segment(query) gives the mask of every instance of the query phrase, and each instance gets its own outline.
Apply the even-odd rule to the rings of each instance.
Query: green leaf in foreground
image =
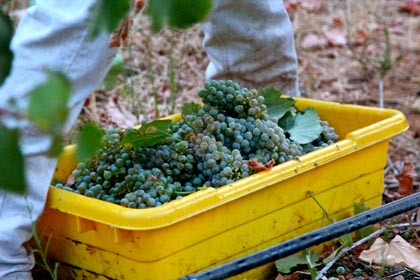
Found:
[[[153,146],[160,143],[166,139],[171,135],[170,129],[172,125],[172,120],[155,120],[153,121],[141,126],[139,129],[134,129],[126,132],[122,141],[123,144],[128,144],[134,147],[148,147]]]
[[[13,54],[10,48],[10,44],[13,34],[13,25],[11,20],[9,16],[5,15],[1,10],[0,13],[0,86],[9,74],[11,67],[13,58]]]
[[[76,158],[80,161],[90,158],[94,155],[97,150],[104,146],[104,139],[105,131],[101,128],[94,122],[87,122],[81,129],[76,139]]]
[[[30,96],[29,105],[27,111],[28,118],[36,124],[40,130],[51,135],[53,139],[53,145],[50,151],[50,155],[57,155],[61,150],[57,144],[61,142],[62,132],[63,128],[68,116],[68,112],[67,103],[70,97],[70,83],[66,76],[60,72],[50,71],[48,73],[47,81],[39,85],[31,92]]]
[[[306,144],[311,142],[319,137],[322,132],[322,128],[320,124],[320,120],[318,115],[316,111],[311,108],[307,108],[309,109],[304,110],[302,114],[296,115],[294,126],[290,130],[286,131],[290,134],[290,139],[300,144]]]
[[[0,153],[1,157],[0,164],[0,189],[4,189],[15,192],[22,193],[25,191],[25,181],[24,162],[24,158],[19,147],[19,134],[18,130],[12,129],[7,129],[0,126]]]
[[[295,104],[295,100],[292,98],[281,98],[281,92],[274,88],[270,87],[268,88],[264,88],[259,91],[259,95],[263,96],[265,101],[265,105],[267,106],[267,113],[269,117],[278,120],[282,118],[287,112],[291,112],[293,115],[296,111]]]
[[[130,9],[130,0],[97,0],[91,9],[89,19],[89,35],[93,38],[97,36],[102,32],[111,33],[117,29],[121,20],[127,15]]]
[[[145,13],[151,17],[153,31],[158,31],[166,25],[176,28],[187,28],[196,23],[203,21],[206,17],[211,8],[212,2],[211,0],[202,0],[198,1],[194,0],[149,0],[146,7]]]

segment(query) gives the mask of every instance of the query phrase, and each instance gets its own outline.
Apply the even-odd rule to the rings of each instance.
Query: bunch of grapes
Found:
[[[206,83],[203,89],[198,93],[204,103],[197,112],[185,114],[180,121],[173,123],[171,128],[172,134],[163,142],[150,147],[140,147],[136,148],[121,142],[126,132],[117,128],[108,129],[105,138],[105,144],[91,160],[77,163],[77,168],[71,173],[75,183],[64,185],[59,183],[55,186],[87,196],[133,208],[144,208],[158,206],[206,187],[221,187],[257,172],[249,161],[264,164],[269,162],[280,163],[296,158],[305,153],[332,143],[338,140],[338,136],[325,120],[320,122],[323,130],[318,139],[309,144],[301,145],[289,139],[283,129],[266,115],[267,107],[264,103],[264,97],[259,95],[257,90],[243,88],[231,81],[211,81]]]
[[[249,116],[260,118],[266,118],[267,107],[264,103],[264,97],[258,95],[258,91],[254,89],[241,88],[238,84],[229,80],[225,81],[221,80],[222,81],[211,80],[213,81],[206,82],[203,89],[198,92],[198,96],[201,98],[203,103],[220,110],[220,113],[229,115],[233,117],[241,117],[245,118]]]
[[[134,148],[121,144],[123,133],[120,129],[111,128],[107,130],[104,147],[99,150],[91,161],[87,162],[79,162],[76,168],[71,172],[75,182],[71,187],[58,183],[55,187],[60,187],[86,196],[95,198],[118,204],[132,208],[144,208],[158,206],[177,198],[177,191],[182,189],[180,182],[174,182],[171,176],[166,176],[162,169],[155,167],[146,170],[141,163],[142,159],[138,158],[139,152]]]

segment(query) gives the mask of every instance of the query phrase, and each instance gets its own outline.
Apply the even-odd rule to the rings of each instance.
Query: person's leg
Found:
[[[298,73],[297,56],[294,45],[293,29],[288,15],[282,0],[264,0],[260,1],[250,0],[214,0],[212,10],[207,20],[202,26],[204,33],[204,47],[211,62],[206,70],[206,79],[231,79],[245,87],[256,88],[272,86],[282,90],[285,95],[298,96]]]
[[[93,40],[89,40],[87,35],[88,29],[87,21],[90,7],[95,0],[52,1],[38,0],[36,5],[28,9],[26,14],[19,24],[12,42],[12,49],[15,55],[11,73],[0,89],[0,107],[10,109],[8,102],[9,98],[14,98],[18,103],[18,110],[25,110],[28,102],[28,95],[34,87],[45,81],[46,77],[45,69],[57,70],[63,72],[70,80],[73,94],[69,103],[71,113],[63,132],[67,132],[75,122],[85,100],[100,83],[106,74],[116,50],[108,48],[109,34],[103,34]],[[19,195],[0,189],[0,279],[31,279],[31,270],[34,265],[34,259],[31,250],[24,245],[32,236],[32,230],[33,224],[42,213],[44,207],[50,181],[56,165],[56,159],[50,158],[45,154],[50,144],[50,137],[39,132],[30,122],[17,119],[2,117],[0,121],[6,126],[19,128],[22,135],[21,147],[25,158],[27,185],[26,195]]]

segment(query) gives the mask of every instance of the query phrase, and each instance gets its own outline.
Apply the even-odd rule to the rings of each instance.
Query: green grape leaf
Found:
[[[181,109],[181,114],[183,118],[184,121],[191,127],[193,127],[193,125],[186,117],[186,116],[191,115],[196,115],[198,111],[199,111],[201,107],[200,104],[191,102],[183,105]]]
[[[345,234],[341,236],[338,239],[340,243],[343,247],[347,247],[352,245],[353,244],[353,240],[351,234]]]
[[[304,265],[306,264],[306,260],[305,256],[296,254],[280,259],[275,262],[275,266],[276,266],[278,272],[281,273],[288,274],[292,272],[292,269],[300,265]]]
[[[374,232],[375,231],[375,227],[372,225],[365,227],[356,231],[356,239],[359,240],[368,236]],[[359,214],[368,210],[370,210],[370,208],[365,205],[365,204],[361,202],[359,203],[354,203],[353,207],[354,209],[354,213],[355,215]],[[371,242],[374,242],[370,240],[369,242],[373,243]]]
[[[112,62],[111,67],[103,81],[102,86],[101,84],[101,89],[106,90],[113,88],[118,82],[119,80],[119,75],[123,73],[124,69],[124,60],[121,54],[117,54],[114,58]]]
[[[290,139],[300,144],[306,144],[311,142],[318,138],[323,131],[321,126],[319,117],[316,111],[312,108],[307,108],[301,113],[296,115],[295,122],[293,127],[287,131],[290,135]]]
[[[67,119],[68,113],[67,103],[70,97],[70,92],[71,92],[69,80],[60,72],[49,71],[47,81],[39,85],[34,89],[32,91],[30,95],[29,105],[26,113],[29,119],[35,123],[41,131],[48,133],[53,137],[53,144],[49,154],[53,155],[58,155],[61,150],[56,143],[61,142],[62,133],[62,129]]]
[[[286,112],[278,122],[278,125],[286,131],[287,131],[294,127],[295,123],[295,115],[294,115],[289,111],[287,112]]]
[[[11,67],[13,58],[13,54],[10,48],[10,44],[13,34],[13,25],[11,20],[9,16],[5,15],[4,13],[0,11],[0,69],[0,86],[9,74]]]
[[[282,98],[280,91],[272,87],[262,88],[264,89],[259,90],[259,95],[263,96],[265,100],[264,104],[267,106],[267,113],[269,117],[278,120],[282,118],[287,112],[291,112],[293,115],[296,111],[295,104],[295,100],[292,98]]]
[[[305,250],[304,252],[306,260],[306,262],[311,273],[311,278],[314,279],[316,278],[318,274],[318,270],[315,268],[319,265],[317,262],[319,259],[318,255],[315,254],[314,251],[310,250]]]
[[[155,120],[153,121],[141,126],[139,129],[134,129],[126,132],[121,142],[124,144],[128,144],[134,147],[148,147],[153,146],[162,142],[168,138],[171,134],[170,129],[172,125],[172,120]]]
[[[181,109],[181,114],[184,116],[192,114],[197,114],[197,113],[201,108],[200,104],[192,102],[190,102],[185,104],[184,104]]]
[[[166,25],[176,28],[187,28],[196,23],[203,21],[206,17],[211,8],[212,2],[211,0],[202,0],[198,1],[192,0],[149,0],[147,4],[145,12],[152,19],[152,31],[158,31]]]
[[[85,123],[76,137],[76,156],[77,160],[82,161],[93,157],[93,156],[97,150],[103,147],[104,143],[104,139],[105,131],[101,128],[94,122]]]
[[[362,213],[370,209],[370,208],[365,205],[366,204],[359,202],[361,203],[355,203],[353,204],[354,212],[355,215]]]
[[[312,265],[317,262],[320,258],[312,251],[310,251],[305,254],[294,254],[284,258],[277,260],[275,263],[276,268],[279,273],[288,274],[292,272],[292,269],[298,266],[304,265],[308,265],[308,262]]]
[[[0,189],[3,189],[19,193],[23,193],[26,190],[25,183],[24,158],[19,147],[19,134],[18,130],[14,129],[8,129],[0,126],[0,154],[2,158],[0,162]]]
[[[103,32],[111,33],[117,29],[121,20],[126,16],[127,16],[130,9],[130,0],[97,0],[91,9],[89,19],[89,37],[94,38]]]

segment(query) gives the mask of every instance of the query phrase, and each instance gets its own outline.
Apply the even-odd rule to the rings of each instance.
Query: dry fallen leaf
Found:
[[[272,166],[273,167],[275,163],[276,162],[272,159],[265,164],[263,164],[259,162],[252,160],[248,160],[246,161],[249,166],[254,170],[258,172],[263,171],[271,170]]]
[[[115,47],[119,47],[121,46],[126,47],[128,46],[128,42],[129,32],[131,28],[132,24],[133,21],[131,17],[127,16],[121,22],[117,30],[111,36],[109,45],[111,48]]]
[[[130,12],[130,15],[123,18],[119,25],[119,26],[116,31],[115,30],[111,36],[109,46],[112,47],[121,47],[119,46],[127,47],[128,45],[129,34],[132,26],[133,24],[133,17],[139,13],[145,5],[145,1],[143,0],[135,0],[134,3],[133,7]]]
[[[407,267],[417,272],[420,272],[420,251],[414,247],[406,241],[400,236],[396,235],[388,245],[382,238],[377,238],[373,244],[370,249],[362,251],[359,257],[361,260],[371,264],[374,263],[374,264],[392,266],[402,266]]]
[[[299,3],[295,2],[287,2],[289,3],[284,3],[286,9],[288,13],[290,13],[298,10],[299,6]]]
[[[335,16],[336,17],[332,17],[334,18],[332,19],[335,26],[344,26],[344,22],[342,18],[341,17]]]
[[[404,12],[410,13],[416,15],[420,15],[420,1],[418,0],[406,0],[404,4],[400,6],[400,10]]]
[[[302,42],[302,48],[305,49],[320,49],[326,47],[328,44],[328,42],[326,38],[322,36],[318,35],[314,33],[308,33],[304,38]]]
[[[145,5],[145,0],[136,0],[135,2],[135,6],[134,4],[136,11],[134,12],[138,13]]]
[[[414,179],[417,178],[417,174],[412,163],[408,162],[404,162],[404,164],[402,170],[396,177],[398,179],[399,183],[398,194],[401,196],[406,196],[412,194],[414,190],[413,186],[414,184]]]
[[[323,33],[327,40],[329,44],[330,44],[333,46],[345,46],[347,42],[346,37],[346,33],[344,29],[340,28],[327,28],[323,30]]]
[[[356,43],[357,45],[361,45],[365,43],[369,36],[368,31],[364,28],[360,28],[357,30],[356,37]]]
[[[323,2],[323,0],[302,0],[301,3],[301,7],[305,10],[311,12],[318,12],[321,10]]]
[[[69,186],[70,186],[70,187],[74,185],[76,181],[76,178],[72,175],[70,175],[67,179],[66,184],[64,185]]]
[[[309,273],[307,272],[296,271],[298,272],[293,272],[290,274],[286,275],[278,274],[275,280],[303,280],[308,279]]]

